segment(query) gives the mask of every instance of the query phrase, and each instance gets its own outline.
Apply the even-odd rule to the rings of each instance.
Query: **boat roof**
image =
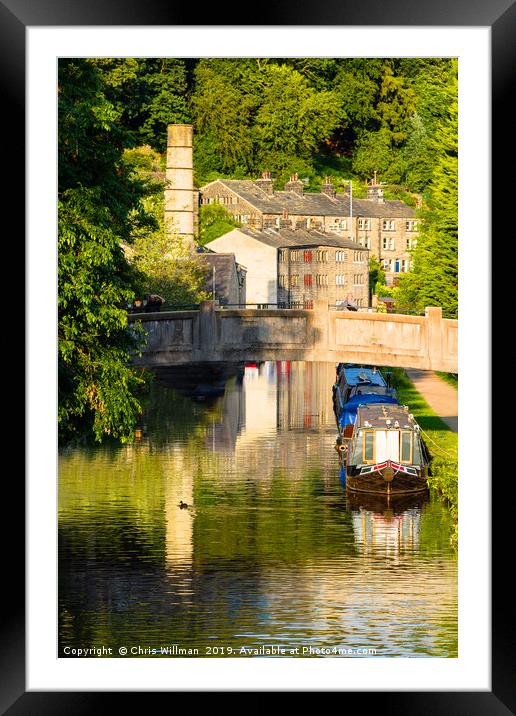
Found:
[[[387,384],[384,378],[380,372],[372,366],[361,366],[355,365],[351,366],[345,365],[341,368],[341,372],[344,376],[347,384],[351,386],[366,385],[371,385],[387,387]]]
[[[395,426],[397,420],[399,428],[414,429],[416,424],[414,420],[410,415],[407,407],[392,403],[371,403],[359,406],[357,413],[356,427],[361,428],[387,428],[387,420],[391,420],[391,427]]]

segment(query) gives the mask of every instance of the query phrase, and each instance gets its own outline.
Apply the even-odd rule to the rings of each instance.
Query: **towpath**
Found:
[[[449,426],[452,431],[458,432],[458,393],[457,389],[447,383],[441,378],[431,371],[427,371],[414,369],[405,369],[409,378],[414,384],[417,390],[436,414]]]

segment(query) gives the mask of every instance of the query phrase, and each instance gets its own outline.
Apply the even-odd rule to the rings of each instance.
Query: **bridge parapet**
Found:
[[[291,309],[222,309],[213,300],[202,303],[200,310],[134,314],[129,317],[130,322],[141,321],[148,334],[148,341],[142,356],[134,361],[139,364],[150,366],[178,365],[192,363],[243,362],[269,360],[290,360],[348,362],[458,372],[457,356],[458,320],[443,319],[441,308],[427,307],[424,316],[411,316],[398,314],[384,314],[329,310],[326,302],[315,302],[313,310]]]

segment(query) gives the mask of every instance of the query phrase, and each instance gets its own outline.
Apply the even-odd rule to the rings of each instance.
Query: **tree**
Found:
[[[447,116],[436,132],[434,147],[437,158],[436,165],[429,188],[429,198],[427,206],[421,211],[421,228],[413,257],[413,270],[400,279],[398,301],[417,309],[422,309],[426,306],[441,306],[447,315],[457,316],[458,307],[458,93],[458,84],[456,76],[448,89],[449,97]]]
[[[228,211],[220,204],[209,204],[207,205],[202,205],[199,210],[199,244],[205,245],[235,228],[240,225]]]
[[[58,213],[58,300],[59,438],[62,443],[91,431],[99,442],[107,434],[125,441],[130,440],[140,409],[135,393],[142,380],[131,366],[131,355],[139,346],[138,335],[129,329],[125,307],[134,297],[134,276],[119,243],[128,239],[142,217],[140,202],[143,190],[141,184],[131,179],[122,162],[125,133],[117,123],[117,111],[105,97],[103,82],[97,69],[88,60],[66,59],[59,62],[59,190]]]

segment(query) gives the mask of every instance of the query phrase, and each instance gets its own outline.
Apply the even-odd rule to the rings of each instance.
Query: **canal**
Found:
[[[59,555],[58,578],[59,620],[59,657],[73,656],[77,647],[110,647],[116,657],[121,646],[129,648],[128,656],[166,657],[268,655],[267,648],[285,649],[288,656],[350,656],[457,657],[457,557],[450,543],[451,520],[446,508],[433,494],[396,504],[347,495],[339,473],[338,456],[334,449],[336,430],[331,401],[335,364],[281,362],[248,366],[211,394],[202,387],[160,379],[151,385],[138,438],[132,445],[107,444],[62,450],[59,457]]]

